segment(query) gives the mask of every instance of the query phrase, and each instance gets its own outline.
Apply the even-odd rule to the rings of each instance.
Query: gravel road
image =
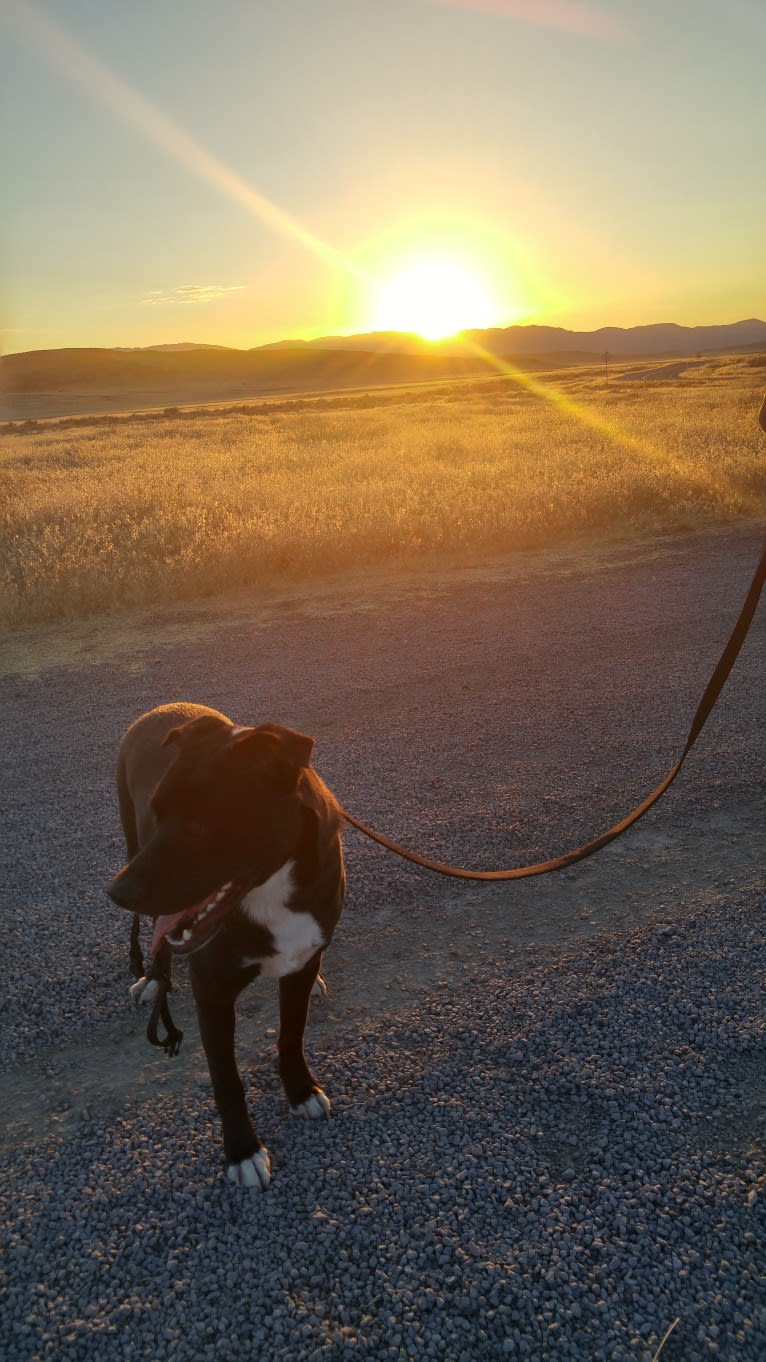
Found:
[[[122,858],[111,773],[121,731],[142,710],[176,697],[214,705],[242,723],[274,719],[316,734],[318,770],[351,811],[430,855],[485,869],[554,855],[597,834],[644,797],[678,753],[696,703],[736,615],[761,545],[758,531],[742,532],[532,554],[494,564],[287,590],[260,604],[210,604],[17,636],[2,653],[3,963],[0,1129],[0,1356],[10,1362],[241,1359],[560,1359],[661,1362],[761,1362],[766,1354],[766,1114],[765,606],[704,735],[671,793],[626,837],[575,870],[513,885],[466,886],[406,866],[348,832],[349,902],[326,964],[329,996],[313,1006],[307,1048],[335,1106],[329,1123],[289,1119],[274,1071],[274,1000],[268,987],[243,995],[237,1036],[252,1110],[275,1166],[267,1194],[231,1187],[221,1172],[218,1129],[185,976],[180,970],[173,1011],[187,1034],[178,1060],[156,1056],[127,1000],[127,917],[106,900],[102,887]]]

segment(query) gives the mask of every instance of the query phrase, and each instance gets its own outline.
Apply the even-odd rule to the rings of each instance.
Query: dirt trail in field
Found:
[[[102,813],[56,806],[65,856],[83,826],[98,842],[113,819],[108,758],[124,725],[139,710],[177,694],[219,704],[240,721],[272,716],[316,732],[321,772],[352,811],[427,853],[482,867],[521,863],[568,849],[607,827],[643,797],[678,753],[693,709],[741,603],[760,541],[754,532],[529,555],[492,564],[331,583],[252,604],[221,602],[123,619],[119,626],[79,625],[18,635],[4,656],[8,737],[34,733],[40,753],[85,779],[97,767]],[[312,1005],[310,1046],[324,1050],[334,1032],[363,1034],[367,1020],[417,1004],[424,991],[449,987],[485,962],[502,960],[510,979],[577,946],[578,939],[653,922],[658,933],[709,898],[762,890],[764,881],[763,690],[764,609],[728,689],[683,778],[664,802],[624,839],[570,872],[491,888],[435,878],[403,866],[349,832],[346,839],[351,887],[346,915],[326,960],[329,997]],[[74,996],[80,1013],[62,1044],[55,995],[42,1003],[52,1039],[15,1068],[0,1107],[4,1141],[27,1141],[53,1128],[69,1134],[83,1117],[110,1116],[138,1089],[170,1091],[207,1079],[185,979],[172,1006],[186,1037],[181,1057],[171,1062],[145,1044],[142,1019],[108,1001],[117,988],[126,999],[126,932],[118,913],[108,918],[97,882],[89,885],[68,930],[101,940],[108,922],[105,960],[87,965],[110,988]],[[35,892],[22,864],[9,925],[13,947],[54,993],[67,987],[56,931],[27,941],[23,905]],[[242,996],[237,1043],[243,1060],[262,1060],[274,1047],[276,1019],[273,990],[253,990]],[[51,840],[51,810],[20,791],[30,836]],[[115,857],[113,837],[103,854],[104,870]]]

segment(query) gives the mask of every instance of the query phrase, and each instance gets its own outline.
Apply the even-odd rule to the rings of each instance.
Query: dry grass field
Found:
[[[0,618],[6,627],[108,612],[157,600],[190,599],[377,564],[493,555],[585,537],[676,532],[766,515],[766,444],[755,422],[765,375],[760,356],[709,360],[676,375],[630,380],[626,364],[605,379],[600,369],[565,371],[551,379],[549,395],[500,378],[431,387],[205,410],[8,426],[0,436]]]

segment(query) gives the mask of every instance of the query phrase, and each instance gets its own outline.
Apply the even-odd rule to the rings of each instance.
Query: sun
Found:
[[[444,260],[428,260],[413,264],[381,286],[374,323],[378,329],[414,332],[430,342],[445,339],[465,329],[486,327],[497,323],[498,310],[486,287],[478,277],[460,264]]]

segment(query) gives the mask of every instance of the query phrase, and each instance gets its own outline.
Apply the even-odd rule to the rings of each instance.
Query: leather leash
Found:
[[[663,796],[675,779],[701,732],[722,691],[747,635],[766,580],[766,541],[741,611],[717,664],[708,682],[695,714],[681,755],[664,778],[647,797],[624,818],[598,837],[569,852],[549,860],[517,868],[488,871],[471,871],[437,861],[408,850],[383,834],[376,832],[361,820],[341,808],[342,817],[369,838],[393,853],[419,866],[443,875],[477,881],[499,881],[520,879],[548,873],[566,868],[596,853],[630,828]]]

